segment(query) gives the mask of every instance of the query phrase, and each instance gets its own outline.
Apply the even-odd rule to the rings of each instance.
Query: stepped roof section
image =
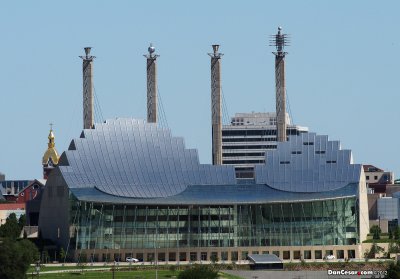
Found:
[[[301,134],[297,136],[291,136],[288,142],[280,142],[277,149],[266,154],[266,165],[255,166],[256,178],[245,181],[236,180],[234,168],[230,166],[205,165],[199,163],[197,150],[185,148],[183,138],[172,136],[170,130],[160,127],[156,124],[134,119],[114,119],[95,125],[94,129],[84,129],[80,138],[72,140],[68,150],[62,154],[57,171],[50,178],[61,176],[67,186],[77,199],[86,201],[131,204],[222,204],[292,202],[351,197],[358,195],[362,169],[361,165],[353,164],[350,150],[342,150],[338,141],[329,141],[327,136],[319,136],[314,133]]]
[[[109,120],[101,124],[96,124],[94,129],[85,129],[79,139],[74,139],[61,159],[60,169],[68,185],[72,188],[95,188],[107,194],[124,197],[139,198],[158,198],[171,196],[180,193],[190,185],[227,185],[236,183],[234,168],[229,166],[217,166],[200,164],[196,149],[186,149],[183,138],[172,136],[170,131],[153,123],[146,123],[142,120],[126,119]]]
[[[352,154],[350,150],[342,150],[339,141],[329,141],[327,136],[321,136],[314,133],[303,133],[297,136],[289,136],[289,141],[285,142],[279,142],[276,150],[272,150],[266,154],[266,165],[257,165],[255,169],[256,175],[256,182],[259,184],[267,184],[271,187],[282,191],[299,192],[320,192],[329,191],[341,188],[351,183],[358,183],[362,172],[362,164],[353,164]]]

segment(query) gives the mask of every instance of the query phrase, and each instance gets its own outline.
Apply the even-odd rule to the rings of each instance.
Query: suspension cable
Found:
[[[169,128],[167,119],[163,104],[162,99],[159,88],[157,85],[158,98],[159,102],[158,103],[158,108],[160,112],[159,117],[160,123],[162,127]]]
[[[294,125],[295,123],[291,109],[289,98],[289,96],[287,92],[287,89],[286,92],[286,99],[288,110],[289,116],[291,120],[291,124]]]
[[[95,111],[95,115],[97,112],[97,121],[100,123],[104,121],[103,112],[102,114],[101,106],[99,100],[98,95],[94,86],[93,84],[94,93],[94,97]]]

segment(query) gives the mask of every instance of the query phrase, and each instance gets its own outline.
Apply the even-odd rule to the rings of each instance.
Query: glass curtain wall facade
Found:
[[[228,247],[302,246],[335,245],[351,245],[359,242],[359,216],[356,197],[291,203],[252,204],[228,205],[159,206],[108,204],[103,204],[88,202],[82,202],[71,198],[70,217],[70,248],[78,252],[83,250],[94,253],[96,249],[125,250],[161,248]]]

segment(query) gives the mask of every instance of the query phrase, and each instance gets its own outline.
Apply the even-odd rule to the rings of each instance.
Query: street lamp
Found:
[[[157,264],[158,260],[157,253],[157,249],[156,242],[154,242],[154,257],[155,267],[156,275],[156,279],[158,279],[158,275]]]
[[[40,267],[40,262],[38,261],[37,260],[35,268],[37,276],[39,277]]]

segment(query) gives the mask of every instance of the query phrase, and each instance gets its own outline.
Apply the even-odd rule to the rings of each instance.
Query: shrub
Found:
[[[387,271],[387,275],[386,278],[395,279],[400,279],[400,267],[399,262],[395,263],[391,262]]]
[[[380,239],[381,230],[379,226],[377,225],[375,225],[370,228],[370,233],[374,234],[373,235],[373,239]]]
[[[210,256],[210,258],[211,262],[215,264],[215,263],[219,261],[219,259],[217,255],[213,254]]]

